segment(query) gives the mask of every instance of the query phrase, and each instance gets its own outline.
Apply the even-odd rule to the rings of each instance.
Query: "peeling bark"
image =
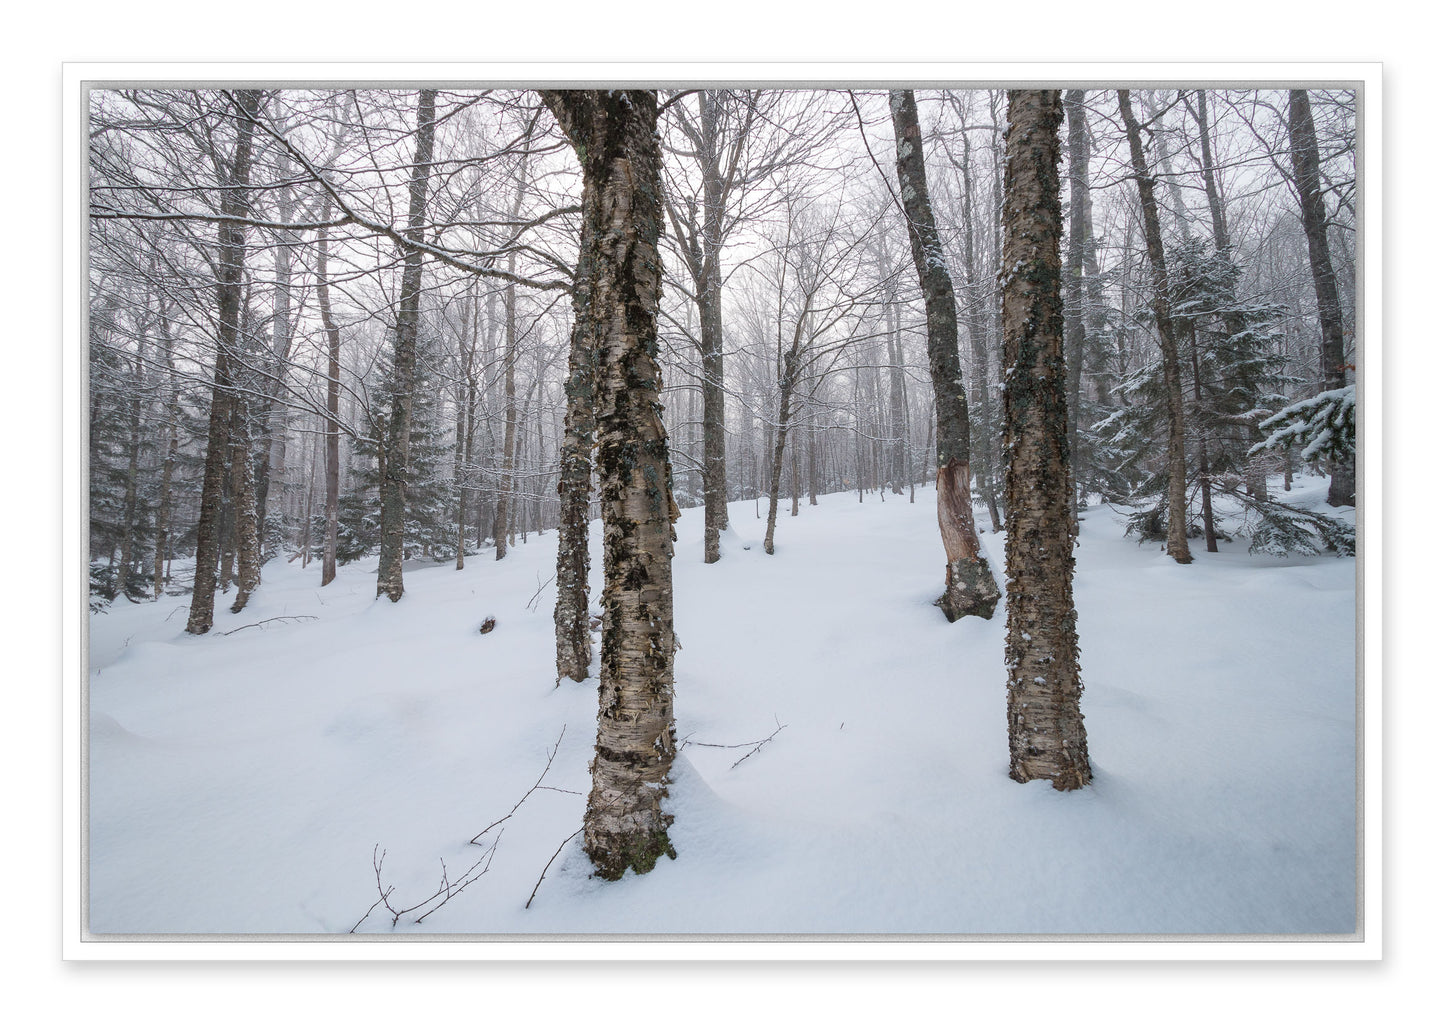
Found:
[[[676,856],[666,831],[673,818],[662,809],[676,746],[673,707],[673,602],[671,563],[676,506],[672,499],[666,433],[661,416],[657,321],[661,282],[660,151],[656,134],[657,100],[654,91],[543,91],[542,95],[575,149],[584,174],[584,231],[594,324],[600,352],[597,401],[598,463],[604,534],[603,630],[597,742],[584,827],[584,846],[600,877],[618,880],[629,868],[640,874],[652,869],[660,855]]]
[[[1058,168],[1060,156],[1058,130],[1064,115],[1058,90],[1009,90],[1003,263],[1005,267],[1002,307],[1007,375],[1004,398],[1006,466],[1005,491],[1009,514],[1006,560],[1008,579],[1007,625],[1008,717],[1011,777],[1020,782],[1043,778],[1062,791],[1088,785],[1091,777],[1080,698],[1076,619],[1072,588],[1074,565],[1063,337],[1060,246],[1062,231]]]

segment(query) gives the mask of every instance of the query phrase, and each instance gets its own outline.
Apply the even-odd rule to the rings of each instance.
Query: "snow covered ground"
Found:
[[[702,564],[702,509],[683,512],[675,563],[679,753],[670,802],[677,859],[613,884],[592,880],[578,838],[567,844],[524,909],[549,858],[580,825],[596,714],[596,682],[554,684],[551,594],[556,533],[533,538],[499,563],[484,554],[466,566],[407,564],[405,598],[396,606],[373,600],[375,559],[343,567],[334,585],[319,589],[319,567],[272,561],[249,607],[202,638],[184,635],[186,597],[115,607],[90,619],[87,920],[93,934],[348,933],[378,899],[373,850],[386,850],[380,873],[398,909],[419,902],[489,854],[489,870],[419,924],[375,907],[356,930],[384,934],[1341,934],[1356,930],[1355,559],[1249,557],[1244,540],[1184,567],[1122,535],[1122,515],[1102,506],[1084,513],[1076,585],[1093,787],[1071,794],[1007,778],[1002,603],[993,620],[947,623],[933,606],[944,572],[931,489],[915,502],[833,494],[779,522],[776,557],[765,556],[753,503],[734,504],[722,563]],[[477,845],[468,840],[510,811],[541,773],[558,745],[543,785]],[[1317,504],[1324,480],[1303,479],[1291,498]],[[984,536],[1002,582],[1003,534]],[[740,764],[746,743],[777,735]]]

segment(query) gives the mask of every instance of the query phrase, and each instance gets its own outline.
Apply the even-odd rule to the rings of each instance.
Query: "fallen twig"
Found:
[[[541,582],[536,590],[525,606],[529,610],[536,611],[535,605],[536,605],[540,596],[547,586],[556,578],[555,572],[547,581]],[[540,572],[537,577],[540,579]]]
[[[529,909],[532,902],[542,882],[545,878],[547,871],[566,845],[585,829],[585,825],[566,838],[559,846],[545,866],[523,909]]]
[[[386,850],[381,850],[378,857],[379,844],[373,849],[373,867],[379,897],[348,933],[353,933],[367,919],[377,906],[384,906],[393,916],[392,925],[394,929],[402,917],[421,909],[440,899],[436,904],[416,918],[413,923],[420,923],[472,883],[488,872],[500,840],[500,833],[488,850],[455,881],[449,880],[445,859],[441,860],[442,877],[438,889],[429,896],[413,906],[398,909],[391,904],[390,896],[396,889],[383,883],[382,872]]]
[[[317,616],[302,615],[300,616],[279,616],[262,620],[257,622],[242,626],[232,630],[216,633],[219,636],[225,636],[230,635],[248,628],[255,627],[266,624],[270,622],[292,620],[315,620]]]
[[[554,789],[541,784],[551,767],[560,746],[562,739],[565,734],[565,723],[558,738],[547,758],[547,763],[537,780],[506,815],[489,825],[471,839],[469,844],[480,844],[478,840],[493,828],[510,818],[521,806],[532,793],[540,788],[546,788],[551,790],[573,794],[570,790]]]
[[[782,730],[788,726],[777,722],[779,721],[775,716],[776,729],[766,738],[752,742],[747,742],[735,744],[719,744],[700,742],[691,742],[690,736],[684,739],[679,748],[685,747],[690,744],[702,747],[731,749],[742,748],[750,748],[748,753],[732,764],[730,768],[734,768],[747,759],[769,742]]]

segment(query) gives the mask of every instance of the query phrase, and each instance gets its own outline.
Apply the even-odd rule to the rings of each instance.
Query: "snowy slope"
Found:
[[[500,832],[488,872],[419,925],[375,908],[357,930],[376,933],[647,934],[1349,933],[1356,929],[1354,559],[1250,557],[1238,542],[1185,568],[1123,536],[1119,514],[1095,506],[1083,519],[1076,585],[1093,787],[1073,794],[1009,781],[1004,723],[1003,604],[993,620],[947,623],[932,605],[944,572],[931,489],[917,499],[834,494],[779,524],[776,557],[765,556],[753,503],[734,504],[722,563],[702,565],[701,509],[683,512],[675,563],[679,756],[672,786],[674,860],[612,885],[590,879],[578,838],[566,845],[525,910],[547,860],[580,825],[596,709],[596,683],[554,685],[551,602],[555,533],[533,538],[499,563],[483,555],[466,566],[409,564],[400,604],[373,601],[375,559],[342,568],[334,585],[319,590],[319,567],[272,562],[246,612],[220,615],[211,636],[185,636],[185,597],[116,607],[91,619],[89,787],[89,928],[96,933],[347,933],[378,898],[373,849],[386,850],[381,876],[398,909],[420,901],[479,861]],[[562,737],[542,787],[476,846],[467,840],[508,813],[542,772]],[[1002,579],[1003,534],[984,537]],[[734,768],[748,746],[779,728],[775,738]]]

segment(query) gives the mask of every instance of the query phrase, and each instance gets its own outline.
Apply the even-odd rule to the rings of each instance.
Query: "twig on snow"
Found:
[[[702,747],[731,749],[744,748],[750,748],[748,753],[732,764],[730,768],[734,768],[750,757],[768,743],[782,730],[788,726],[780,723],[775,715],[776,730],[767,737],[758,741],[735,744],[718,744],[699,742],[691,742],[690,736],[684,739],[679,748],[684,747],[690,744]]]
[[[529,909],[534,898],[551,865],[566,846],[586,828],[585,827],[577,829],[562,842],[544,867],[542,872],[523,909]]]
[[[262,620],[257,622],[242,626],[232,630],[216,633],[219,636],[225,636],[230,635],[248,628],[257,627],[268,623],[277,621],[300,620],[315,620],[317,616],[305,615],[298,616],[279,616]]]
[[[510,818],[521,806],[531,794],[541,788],[573,794],[570,790],[556,789],[541,784],[551,767],[560,746],[562,739],[565,734],[565,723],[558,738],[547,758],[547,763],[538,779],[517,802],[506,815],[489,825],[471,839],[469,844],[480,844],[478,840],[493,828]]]

